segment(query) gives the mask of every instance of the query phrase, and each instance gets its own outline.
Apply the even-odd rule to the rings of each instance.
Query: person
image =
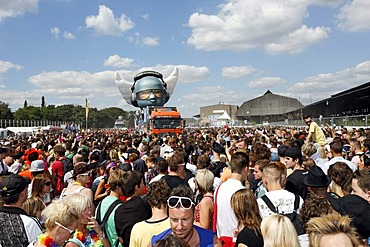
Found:
[[[107,196],[108,196],[110,192],[108,183],[109,175],[111,172],[117,169],[117,163],[115,162],[108,162],[106,166],[105,172],[98,185],[97,186],[94,196],[94,200],[95,202],[99,202]]]
[[[358,238],[355,228],[351,226],[351,219],[347,216],[343,216],[332,214],[327,215],[323,215],[319,217],[312,218],[307,224],[307,231],[309,235],[310,247],[329,247],[333,246],[340,247],[354,247],[361,246],[361,243]]]
[[[363,170],[357,171],[355,172],[352,181],[352,194],[358,195],[370,203],[370,170],[366,169],[368,170]]]
[[[24,247],[29,245],[32,241],[36,240],[37,236],[42,232],[42,228],[38,220],[28,215],[22,208],[23,204],[27,198],[27,187],[30,182],[28,178],[24,178],[16,174],[8,174],[0,177],[0,194],[3,200],[4,205],[0,207],[0,246],[20,246]]]
[[[214,216],[215,216],[213,229],[217,232],[217,236],[222,240],[226,242],[231,243],[235,242],[234,235],[234,230],[238,227],[238,222],[236,217],[231,207],[230,200],[234,192],[235,192],[246,187],[241,183],[248,178],[249,172],[249,159],[248,155],[244,152],[239,151],[234,153],[231,157],[230,163],[231,171],[231,177],[225,182],[220,185],[217,189],[215,193],[215,209]]]
[[[266,189],[263,184],[262,177],[263,168],[267,165],[269,164],[269,160],[263,159],[257,161],[254,167],[253,173],[254,179],[256,182],[256,188],[255,192],[254,192],[257,198],[259,198],[263,196],[266,192]]]
[[[17,174],[21,171],[23,164],[22,165],[23,160],[22,159],[23,153],[19,151],[17,152],[13,155],[14,163],[9,167],[8,171],[12,173]]]
[[[180,185],[187,184],[187,181],[183,178],[185,178],[185,172],[184,168],[185,166],[184,155],[180,152],[175,152],[168,160],[169,169],[170,169],[169,173],[162,177],[161,179],[164,179],[169,187],[172,189]]]
[[[46,219],[45,222],[45,232],[38,235],[36,241],[30,243],[28,247],[36,246],[37,247],[57,247],[61,246],[75,233],[80,215],[77,209],[77,205],[68,199],[64,200],[55,199],[42,213],[42,217]],[[74,194],[69,197],[75,196]]]
[[[309,247],[309,240],[307,232],[307,224],[310,219],[316,217],[321,217],[319,216],[330,214],[335,212],[328,200],[313,195],[309,195],[304,202],[300,211],[300,220],[301,224],[306,231],[306,233],[304,234],[299,235],[298,237],[301,247]]]
[[[55,161],[54,162],[52,167],[52,171],[51,176],[52,174],[53,187],[55,190],[54,192],[56,197],[59,198],[60,195],[63,189],[65,188],[64,179],[63,161],[65,158],[65,154],[66,150],[62,145],[58,144],[53,147]]]
[[[65,242],[64,247],[87,247],[91,246],[98,247],[110,247],[110,241],[106,238],[104,233],[100,226],[97,222],[92,216],[92,206],[93,204],[85,194],[79,193],[68,195],[65,199],[69,200],[73,204],[80,217],[78,221],[77,228],[72,237]]]
[[[152,179],[150,180],[149,184],[153,182],[158,181],[167,174],[168,169],[168,165],[167,160],[159,157],[161,156],[156,156],[160,158],[161,159],[157,159],[157,167],[159,174]]]
[[[285,190],[298,195],[304,200],[307,196],[307,188],[303,182],[308,173],[306,169],[302,166],[303,161],[303,157],[301,152],[302,151],[295,147],[291,147],[286,150],[285,155],[285,160],[286,168],[289,169],[289,168],[294,170],[293,171],[287,178],[285,186]]]
[[[317,125],[317,123],[313,121],[310,115],[307,115],[304,117],[304,121],[308,126],[309,127],[308,134],[305,141],[306,143],[310,142],[311,139],[320,146],[325,146],[327,143],[325,135],[321,128]]]
[[[31,216],[41,221],[41,214],[44,209],[45,209],[45,205],[41,198],[35,197],[30,197],[32,198],[27,198],[25,202],[24,202],[22,206],[23,210],[27,213],[27,215]]]
[[[50,193],[51,191],[51,185],[52,185],[51,181],[51,177],[48,175],[42,174],[38,174],[40,175],[36,175],[32,181],[31,198],[33,197],[35,198],[39,198],[44,202],[45,206],[51,203]]]
[[[186,243],[180,238],[172,234],[168,234],[164,239],[159,240],[155,242],[154,247],[191,247]]]
[[[196,171],[195,178],[195,187],[199,192],[202,198],[200,202],[196,205],[194,218],[195,220],[194,224],[195,224],[205,229],[213,230],[214,206],[213,188],[214,178],[214,174],[210,170],[206,169],[201,169]]]
[[[6,156],[7,149],[3,147],[0,147],[0,173],[5,174],[8,172],[9,167],[4,162],[4,160]]]
[[[116,228],[115,218],[114,216],[117,209],[121,202],[118,198],[123,195],[122,189],[123,183],[123,177],[124,171],[120,170],[121,169],[116,169],[110,173],[108,180],[109,188],[110,192],[108,196],[103,199],[97,206],[95,216],[99,223],[101,224],[103,219],[107,217],[105,224],[104,230],[107,237],[112,247],[118,246],[122,247],[122,245],[118,240],[118,234]]]
[[[369,169],[370,167],[370,153],[363,153],[360,157],[358,163],[357,161],[358,170],[362,170]]]
[[[328,161],[321,166],[321,167],[325,174],[327,174],[329,167],[335,163],[339,161],[339,162],[343,162],[347,164],[351,169],[354,173],[357,169],[357,166],[353,163],[350,161],[343,158],[342,153],[343,149],[343,145],[341,141],[339,140],[337,140],[330,143],[330,150],[333,157]]]
[[[64,198],[68,195],[76,193],[80,193],[85,194],[93,203],[93,194],[91,189],[86,187],[87,184],[90,183],[91,173],[88,169],[87,163],[83,162],[79,162],[74,166],[73,171],[73,177],[72,175],[73,182],[70,186],[64,189],[60,195],[60,198]],[[95,211],[95,207],[93,204],[92,209],[93,213]]]
[[[238,220],[238,228],[240,231],[237,236],[235,247],[263,247],[264,244],[261,232],[261,225],[262,219],[260,215],[256,198],[252,191],[248,189],[241,189],[234,193],[231,198],[231,206]]]
[[[154,246],[154,243],[159,240],[164,239],[167,235],[172,234],[178,237],[190,246],[195,246],[206,247],[211,246],[222,247],[221,243],[214,233],[214,232],[204,229],[193,224],[194,222],[194,211],[195,205],[193,201],[194,196],[192,191],[190,187],[185,185],[181,185],[173,189],[167,202],[169,209],[170,224],[171,226],[170,228],[164,231],[159,234],[152,237],[150,246]]]
[[[225,153],[225,150],[223,146],[219,143],[215,141],[214,141],[212,145],[212,158],[211,165],[210,169],[212,173],[213,173],[215,177],[221,177],[223,170],[227,167],[226,163],[222,162],[220,159],[220,154]]]
[[[267,190],[264,196],[265,196],[270,200],[277,210],[277,212],[287,214],[293,212],[296,198],[296,195],[282,188],[280,180],[281,180],[281,169],[278,165],[274,163],[270,163],[270,164],[264,167],[262,175],[263,183]],[[262,219],[274,213],[268,206],[262,197],[257,199],[258,204],[260,212]],[[302,198],[298,196],[299,204],[299,208],[301,207],[303,203]],[[300,213],[298,208],[297,213]]]
[[[122,179],[122,190],[123,194],[126,198],[126,201],[121,204],[115,211],[114,218],[117,232],[124,246],[129,246],[130,242],[130,237],[133,226],[137,223],[148,219],[152,216],[152,212],[150,207],[147,201],[142,198],[142,196],[144,193],[144,186],[142,173],[135,170],[131,170],[124,173]]]
[[[292,223],[288,217],[279,214],[275,214],[267,217],[262,220],[261,225],[261,230],[264,242],[264,247],[282,247],[280,246],[289,247],[300,247],[298,237],[295,229]]]
[[[309,192],[309,195],[324,199],[326,198],[327,194],[328,187],[331,182],[331,181],[330,177],[325,174],[319,166],[314,166],[308,171],[308,175],[305,177],[304,184],[306,185]]]
[[[352,181],[353,173],[346,163],[342,162],[337,162],[335,163],[329,167],[328,174],[332,181],[331,186],[330,184],[331,191],[342,197],[351,193],[352,189]]]
[[[359,163],[360,157],[363,153],[362,149],[361,148],[361,143],[359,141],[355,140],[351,140],[350,145],[350,150],[351,162],[355,164]]]
[[[170,222],[169,218],[167,214],[167,200],[171,192],[170,188],[167,185],[164,180],[160,180],[149,184],[146,195],[146,199],[151,207],[152,211],[152,217],[146,220],[136,223],[133,227],[131,232],[130,241],[130,247],[137,247],[146,246],[150,243],[152,236],[156,235],[170,227]]]

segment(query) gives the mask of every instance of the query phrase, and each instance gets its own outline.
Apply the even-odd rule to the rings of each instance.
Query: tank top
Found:
[[[204,198],[210,198],[212,202],[213,205],[214,203],[214,198],[212,194],[212,196],[208,195],[204,196],[200,203],[195,207],[194,215],[195,221],[196,222],[200,222],[200,205]],[[208,230],[213,230],[213,223],[214,215],[214,211],[212,210],[209,217],[210,222],[209,223]]]

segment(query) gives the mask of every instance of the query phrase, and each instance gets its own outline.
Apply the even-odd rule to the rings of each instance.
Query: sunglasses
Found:
[[[83,176],[91,176],[92,174],[93,173],[90,172],[81,174],[79,175]]]
[[[73,237],[73,233],[74,234],[76,230],[71,230],[58,222],[55,222],[55,224],[63,228],[63,229],[68,231],[71,237],[72,235]]]
[[[45,182],[45,186],[51,186],[51,182],[49,181],[50,182]]]
[[[194,202],[189,198],[187,197],[171,196],[167,201],[168,207],[171,208],[176,208],[180,205],[181,207],[185,209],[189,209],[193,207],[191,206],[195,206]]]

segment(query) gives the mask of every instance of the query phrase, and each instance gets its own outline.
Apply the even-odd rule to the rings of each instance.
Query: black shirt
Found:
[[[308,172],[307,170],[296,170],[291,174],[287,177],[287,179],[285,189],[293,194],[301,196],[303,200],[305,200],[307,196],[307,187],[304,183],[304,178],[307,176]]]
[[[264,245],[263,239],[261,235],[256,235],[256,233],[251,229],[246,226],[245,226],[239,234],[238,233],[237,240],[235,246],[238,246],[239,243],[247,245],[249,247],[263,247]]]

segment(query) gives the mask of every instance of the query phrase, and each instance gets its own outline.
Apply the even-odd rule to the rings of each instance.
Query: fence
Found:
[[[4,119],[0,119],[0,128],[15,127],[30,127],[49,126],[65,126],[67,123],[63,121],[57,121],[37,120],[24,120]]]

